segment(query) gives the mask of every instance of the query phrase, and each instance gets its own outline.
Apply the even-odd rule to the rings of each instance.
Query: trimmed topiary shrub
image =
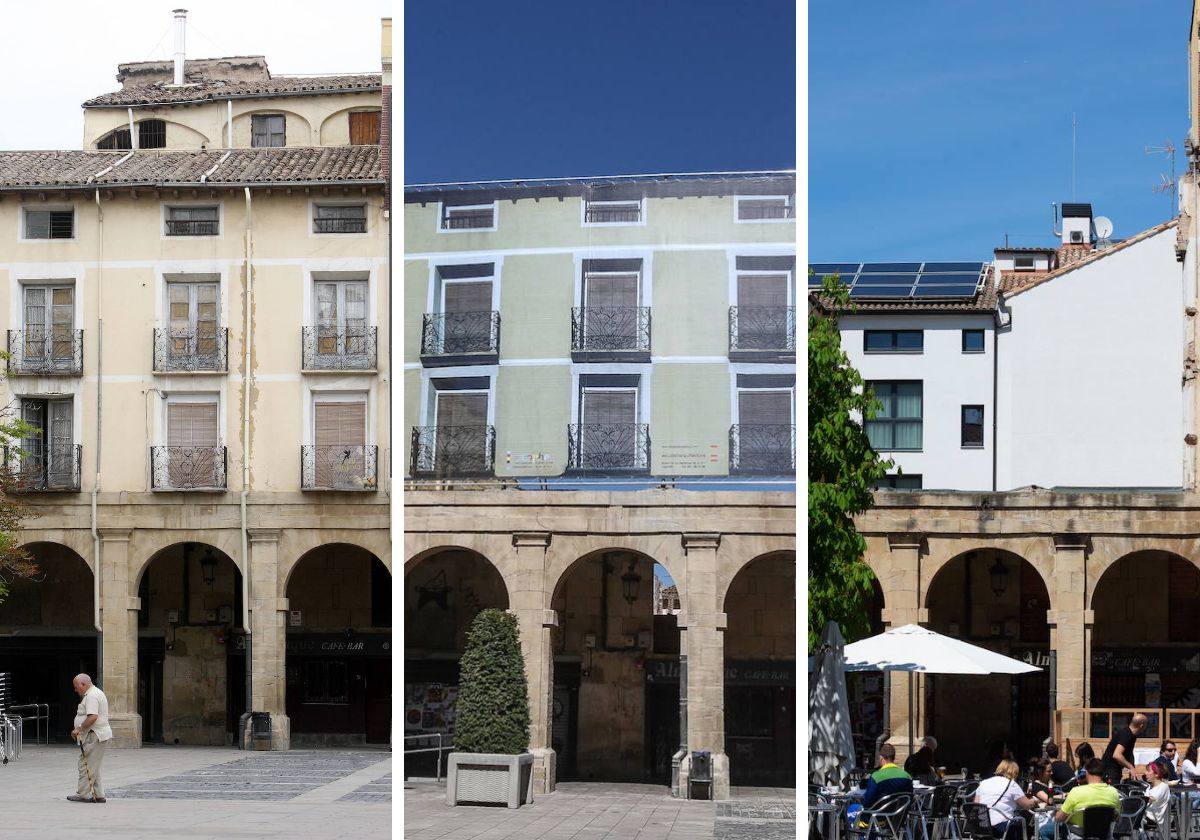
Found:
[[[454,725],[454,751],[471,753],[520,754],[528,749],[530,720],[526,677],[515,615],[497,609],[487,609],[480,612],[473,621],[460,665],[460,683]]]

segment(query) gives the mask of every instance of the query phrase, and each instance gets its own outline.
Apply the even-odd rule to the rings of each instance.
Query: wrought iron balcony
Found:
[[[494,311],[428,313],[423,316],[421,352],[422,362],[426,367],[459,364],[495,364],[499,357],[500,327],[500,314]]]
[[[330,233],[335,234],[366,233],[366,217],[360,218],[313,218],[314,233]]]
[[[736,424],[731,426],[729,434],[730,475],[755,475],[788,476],[794,475],[796,470],[795,449],[795,426],[782,424]]]
[[[3,463],[9,479],[12,492],[20,493],[43,492],[79,492],[81,485],[81,445],[36,441],[3,447]]]
[[[620,473],[648,472],[650,463],[650,441],[648,424],[620,423],[601,423],[597,424],[573,424],[568,427],[568,470],[575,472]]]
[[[83,371],[83,330],[48,330],[40,329],[9,330],[7,334],[7,369],[10,374],[17,375],[61,376],[80,375]]]
[[[638,223],[641,218],[641,208],[639,203],[631,202],[629,204],[621,205],[587,204],[585,212],[585,218],[587,223]]]
[[[413,477],[482,477],[491,476],[493,472],[495,441],[495,427],[490,425],[459,425],[455,426],[425,426],[413,428],[411,437],[410,470]]]
[[[219,221],[215,219],[166,219],[166,236],[214,236],[219,234]]]
[[[305,490],[355,491],[373,491],[377,489],[377,447],[356,445],[307,445],[301,447],[301,487]]]
[[[154,345],[153,371],[164,373],[226,372],[228,368],[227,328],[220,328],[211,333],[200,333],[190,330],[154,329]]]
[[[795,307],[744,307],[732,306],[729,311],[729,355],[732,360],[795,359],[796,341]]]
[[[448,230],[493,228],[493,210],[489,208],[480,210],[458,212],[452,215],[444,215],[442,219],[442,228]]]
[[[651,311],[649,307],[574,307],[572,311],[572,356],[575,361],[650,361]]]
[[[308,371],[347,371],[375,369],[377,362],[377,327],[340,328],[329,326],[307,326],[302,328],[302,369]]]
[[[158,446],[151,448],[151,487],[155,490],[225,490],[227,485],[227,449],[223,446],[192,447],[176,446]]]

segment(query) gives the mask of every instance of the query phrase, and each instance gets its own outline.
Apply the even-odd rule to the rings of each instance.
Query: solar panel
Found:
[[[843,275],[853,275],[857,273],[860,264],[856,263],[851,264],[845,263],[816,263],[809,266],[810,270],[818,276],[822,276],[836,274]]]
[[[977,294],[987,263],[981,262],[930,262],[926,263],[810,263],[810,289],[820,288],[825,276],[837,274],[842,284],[849,286],[852,298],[972,298]]]
[[[937,284],[919,283],[913,291],[914,297],[952,297],[969,298],[974,296],[977,287],[975,283],[954,285],[950,284]]]
[[[865,273],[914,272],[920,271],[922,264],[918,262],[913,263],[868,263],[863,265],[862,270]]]
[[[985,264],[981,262],[932,262],[924,264],[923,273],[960,272],[968,272],[978,275]]]
[[[863,273],[858,276],[856,286],[894,285],[905,284],[911,287],[917,280],[919,275],[915,273],[899,274],[901,273],[875,274],[869,274]]]
[[[850,291],[851,298],[907,298],[911,296],[912,290],[911,284],[897,285],[871,285],[865,286],[857,283]]]

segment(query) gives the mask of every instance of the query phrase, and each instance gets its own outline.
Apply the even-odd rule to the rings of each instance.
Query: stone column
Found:
[[[534,757],[533,770],[533,790],[538,793],[551,793],[556,785],[556,757],[551,740],[553,689],[553,673],[551,631],[557,623],[555,611],[545,608],[545,572],[547,553],[552,539],[549,532],[523,532],[512,534],[514,561],[508,568],[516,570],[505,583],[509,588],[510,610],[517,616],[527,679],[531,722],[529,748]]]
[[[1054,534],[1054,549],[1051,599],[1052,607],[1046,615],[1051,628],[1051,647],[1056,653],[1056,709],[1084,708],[1090,703],[1090,670],[1091,634],[1095,615],[1088,607],[1089,590],[1086,565],[1091,542],[1085,534]],[[1081,714],[1066,714],[1061,717],[1062,729],[1060,737],[1076,740],[1087,736],[1086,717]]]
[[[918,533],[888,534],[890,573],[881,576],[881,584],[884,588],[886,605],[882,616],[886,630],[912,624],[918,624],[928,621],[928,611],[920,606],[923,596],[920,572],[920,556],[924,537]],[[909,674],[895,673],[886,678],[890,679],[889,742],[895,747],[898,762],[902,764],[909,754]],[[922,677],[918,675],[912,678],[914,701],[913,739],[915,745],[924,735]]]
[[[251,687],[252,711],[270,712],[271,718],[271,750],[288,750],[290,746],[290,722],[286,714],[286,619],[288,607],[287,599],[278,596],[279,546],[280,529],[250,528],[248,532],[249,550],[249,569],[244,572],[250,575],[251,665]]]
[[[686,798],[690,795],[691,752],[704,750],[711,752],[713,780],[711,794],[713,799],[727,799],[730,793],[729,760],[725,752],[724,687],[724,633],[727,623],[726,614],[720,610],[721,598],[718,588],[718,562],[719,534],[683,534],[682,538],[686,588],[683,599],[685,610],[679,617],[679,627],[685,631],[687,664],[686,673],[687,708],[686,717],[687,754],[681,763],[679,777],[679,795]]]
[[[110,722],[113,733],[112,746],[120,748],[140,748],[142,741],[142,719],[137,710],[138,698],[138,679],[137,666],[138,646],[137,623],[140,599],[129,594],[133,586],[130,573],[129,543],[132,532],[131,528],[100,528],[101,550],[100,560],[101,578],[101,624],[103,631],[102,689],[109,700]]]

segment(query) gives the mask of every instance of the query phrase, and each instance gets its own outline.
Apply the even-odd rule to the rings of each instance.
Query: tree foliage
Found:
[[[460,684],[454,726],[454,747],[457,752],[519,755],[528,748],[530,720],[526,677],[515,615],[496,609],[484,609],[476,616],[470,629],[460,667]]]
[[[866,546],[852,519],[869,508],[873,502],[872,489],[892,465],[873,450],[859,418],[873,418],[878,402],[863,390],[863,381],[843,351],[836,313],[852,309],[848,290],[834,276],[824,278],[818,304],[810,307],[808,326],[808,426],[809,649],[814,651],[826,622],[836,620],[848,642],[869,634],[870,622],[867,610],[872,591],[873,573],[863,558]]]

